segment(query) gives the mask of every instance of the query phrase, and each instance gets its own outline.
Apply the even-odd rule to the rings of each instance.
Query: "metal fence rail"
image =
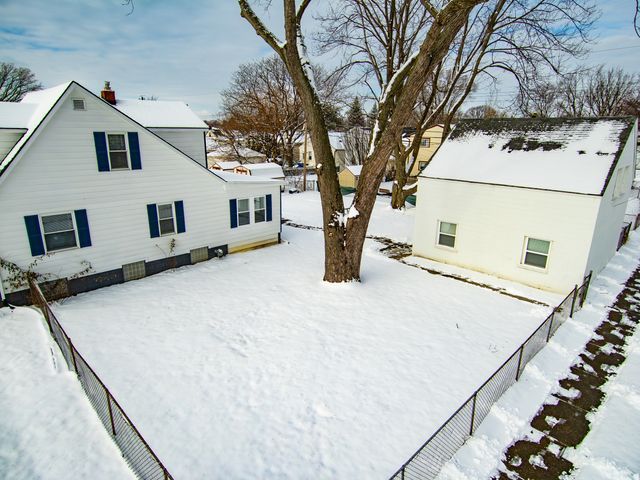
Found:
[[[105,428],[120,450],[125,460],[138,478],[145,480],[173,480],[173,478],[131,421],[105,385],[79,352],[75,348],[71,340],[51,310],[46,299],[36,282],[30,282],[30,292],[34,304],[41,308],[52,336],[58,345],[69,368],[75,372],[89,400]]]
[[[581,286],[576,286],[542,323],[496,371],[493,375],[482,384],[389,480],[430,480],[435,478],[443,467],[474,432],[488,414],[492,406],[504,392],[518,380],[528,362],[541,350],[558,328],[582,306],[586,298],[592,273],[584,278]]]

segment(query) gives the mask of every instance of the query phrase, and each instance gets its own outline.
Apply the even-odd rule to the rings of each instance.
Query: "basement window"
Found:
[[[522,263],[525,265],[536,267],[542,269],[546,269],[547,265],[551,241],[542,240],[533,238],[525,237],[525,248]]]

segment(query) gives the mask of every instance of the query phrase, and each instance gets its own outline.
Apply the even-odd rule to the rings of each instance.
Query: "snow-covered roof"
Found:
[[[195,128],[205,130],[209,128],[185,103],[177,101],[152,101],[146,100],[118,99],[115,106],[120,111],[142,125],[148,128]]]
[[[337,150],[344,150],[345,148],[343,142],[343,133],[341,132],[329,132],[329,139],[331,146],[334,151]]]
[[[466,120],[460,121],[420,176],[423,177],[578,193],[601,195],[604,191],[635,122],[633,117],[617,118],[563,119],[512,119]]]
[[[0,103],[0,110],[4,111],[0,115],[3,119],[2,122],[8,125],[12,124],[16,125],[8,128],[19,128],[26,129],[25,133],[6,156],[0,163],[0,174],[2,174],[18,153],[35,132],[37,128],[57,102],[70,86],[74,82],[68,82],[51,88],[28,93],[19,103],[23,107],[7,106],[6,102]],[[16,121],[6,118],[13,114],[17,115]]]
[[[32,117],[37,106],[36,104],[29,104],[17,102],[0,102],[0,128],[13,129],[27,129],[29,125],[29,122]]]
[[[224,170],[230,170],[241,165],[239,161],[216,161],[215,164]]]
[[[361,165],[347,165],[345,168],[351,172],[354,176],[360,176],[362,169],[363,166]]]
[[[252,183],[256,184],[261,183],[266,183],[273,184],[271,183],[282,184],[283,180],[277,178],[273,178],[266,176],[259,175],[255,176],[251,175],[252,176],[223,171],[213,171],[213,173],[221,178],[226,181],[232,183]]]
[[[285,175],[281,166],[275,163],[259,163],[255,164],[245,164],[240,167],[248,169],[252,176],[261,176],[269,178],[284,178]]]

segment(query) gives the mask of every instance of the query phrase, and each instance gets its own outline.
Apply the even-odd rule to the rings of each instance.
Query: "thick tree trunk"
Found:
[[[346,212],[340,190],[335,162],[331,147],[320,100],[310,77],[310,67],[304,51],[300,29],[301,18],[310,2],[302,2],[298,11],[295,0],[284,0],[284,23],[286,43],[280,43],[272,33],[268,31],[252,10],[247,0],[239,0],[241,15],[251,23],[256,31],[284,60],[303,105],[306,119],[317,160],[317,170],[322,203],[325,249],[325,281],[332,282],[359,281],[361,256],[369,221],[375,202],[378,189],[384,175],[387,162],[394,150],[426,79],[446,54],[453,40],[474,7],[487,0],[451,0],[440,13],[434,11],[435,19],[410,68],[401,73],[385,93],[385,97],[394,99],[381,104],[368,156],[364,164],[352,206]],[[425,8],[434,8],[425,1]]]

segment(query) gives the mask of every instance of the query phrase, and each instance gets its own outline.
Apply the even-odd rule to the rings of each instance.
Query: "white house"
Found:
[[[201,134],[193,135],[193,146],[178,140],[179,148],[170,142],[171,136],[164,136],[144,126],[115,105],[96,96],[75,81],[30,94],[17,104],[0,103],[0,216],[0,257],[4,262],[58,281],[65,293],[72,294],[145,276],[173,267],[193,263],[226,253],[277,242],[280,234],[280,182],[264,178],[257,179],[223,172],[212,172],[186,152],[197,152],[195,141],[204,148]],[[13,303],[26,303],[24,285],[16,285],[15,269],[3,268],[0,272],[0,295]],[[135,117],[159,128],[166,127],[144,119],[162,117],[155,102],[135,103]],[[174,133],[201,129],[185,117],[185,129],[181,128],[181,115],[177,115],[169,128]]]
[[[567,293],[591,271],[598,273],[614,254],[618,244],[634,170],[637,123],[634,118],[603,118],[599,119],[518,119],[464,120],[459,123],[419,177],[414,236],[413,254],[510,279],[539,288]]]

